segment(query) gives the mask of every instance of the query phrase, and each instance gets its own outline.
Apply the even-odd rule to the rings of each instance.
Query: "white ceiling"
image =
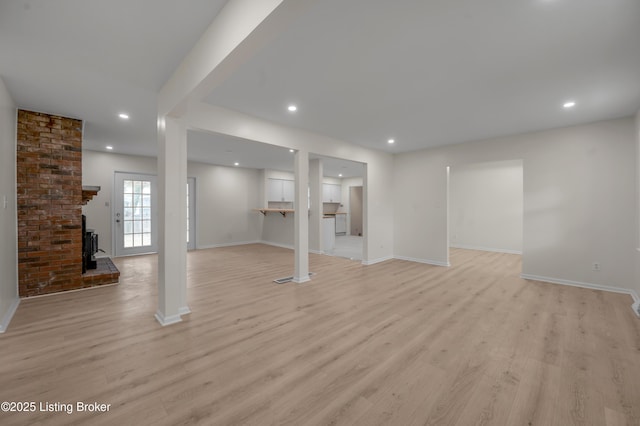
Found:
[[[640,0],[428,0],[341,0],[320,0],[267,47],[254,56],[207,98],[207,102],[376,149],[399,152],[446,144],[538,130],[631,115],[640,109]],[[118,153],[155,155],[156,94],[226,1],[222,0],[110,0],[4,0],[0,2],[0,74],[19,107],[80,118],[85,121],[84,147],[103,151],[105,145],[113,145]],[[256,164],[275,169],[267,160],[292,165],[289,151],[216,135],[189,132],[189,156],[224,164],[229,144],[233,145],[242,165]],[[570,98],[578,103],[572,110],[563,110],[562,103]],[[300,108],[294,115],[285,110],[292,101]],[[122,110],[132,117],[127,123],[116,117]],[[398,143],[388,147],[386,140],[392,136]]]
[[[83,143],[85,148],[104,150],[105,145],[114,145],[120,153],[156,155],[156,98],[158,92],[226,2],[226,0],[107,0],[1,0],[0,5],[0,74],[15,102],[22,108],[79,118],[85,122]],[[120,112],[127,112],[131,118],[127,123],[117,118]]]
[[[317,2],[311,10],[269,46],[258,54],[208,97],[208,102],[246,113],[370,147],[398,152],[633,115],[640,107],[640,1],[636,0],[404,0],[324,0]],[[570,99],[578,103],[573,110],[563,110],[562,104]],[[299,110],[293,115],[286,111],[287,103],[297,103]],[[386,146],[389,138],[397,140],[394,146]]]

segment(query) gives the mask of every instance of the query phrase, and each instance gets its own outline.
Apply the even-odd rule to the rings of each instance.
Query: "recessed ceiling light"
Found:
[[[239,164],[240,163],[236,162],[235,161],[234,166],[239,166]]]
[[[125,120],[129,119],[129,115],[125,113],[120,113],[119,116],[120,118]]]
[[[108,150],[113,150],[113,146],[108,145],[109,146],[104,147]]]
[[[344,175],[340,173],[339,176],[340,177],[342,177]]]
[[[574,101],[568,101],[563,104],[564,109],[565,108],[571,108],[575,106],[576,104],[576,102]]]
[[[393,139],[388,139],[388,143],[390,144],[394,144],[395,142],[395,140]]]
[[[291,153],[294,153],[294,149],[289,149],[290,154]]]
[[[297,106],[295,105],[289,105],[287,108],[289,112],[293,112],[297,111]]]

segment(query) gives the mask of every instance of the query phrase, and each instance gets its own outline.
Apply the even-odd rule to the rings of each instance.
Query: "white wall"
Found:
[[[523,168],[521,160],[508,161],[477,163],[453,167],[450,172],[449,225],[450,246],[454,247],[512,253],[522,253],[523,201]]]
[[[19,303],[18,290],[17,259],[17,213],[16,190],[16,125],[17,121],[16,108],[1,78],[0,79],[0,210],[0,333],[5,331]],[[4,202],[6,198],[6,209]]]
[[[242,168],[215,166],[208,164],[188,162],[188,176],[196,178],[196,248],[203,248],[251,242],[257,242],[260,238],[261,228],[260,213],[252,210],[259,207],[259,191],[261,179],[261,174],[259,170]]]
[[[260,241],[261,223],[257,213],[251,210],[259,206],[260,171],[251,169],[224,167],[189,161],[187,175],[196,179],[196,248],[203,248]],[[84,150],[83,155],[83,185],[101,185],[101,192],[82,209],[87,218],[87,226],[96,230],[100,237],[100,247],[112,256],[111,220],[112,216],[111,211],[114,175],[115,171],[137,173],[156,174],[157,166],[156,158],[115,154]]]
[[[395,256],[437,263],[447,263],[447,220],[446,167],[481,162],[523,159],[524,177],[523,274],[551,279],[560,282],[629,289],[634,287],[635,207],[635,122],[631,117],[578,126],[475,142],[398,155],[394,160],[394,202],[397,207],[394,214]],[[592,271],[594,261],[601,265],[600,271]]]

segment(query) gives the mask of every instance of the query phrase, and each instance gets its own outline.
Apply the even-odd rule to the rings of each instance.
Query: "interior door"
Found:
[[[135,174],[115,172],[114,189],[114,210],[115,256],[122,256],[157,252],[157,194],[156,177],[152,175]]]

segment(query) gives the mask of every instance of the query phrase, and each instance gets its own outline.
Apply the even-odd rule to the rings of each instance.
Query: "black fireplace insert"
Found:
[[[88,269],[97,269],[97,263],[94,255],[99,251],[98,243],[98,234],[95,233],[93,229],[86,229],[86,216],[82,214],[82,233],[83,237],[82,242],[82,273],[85,273]]]

